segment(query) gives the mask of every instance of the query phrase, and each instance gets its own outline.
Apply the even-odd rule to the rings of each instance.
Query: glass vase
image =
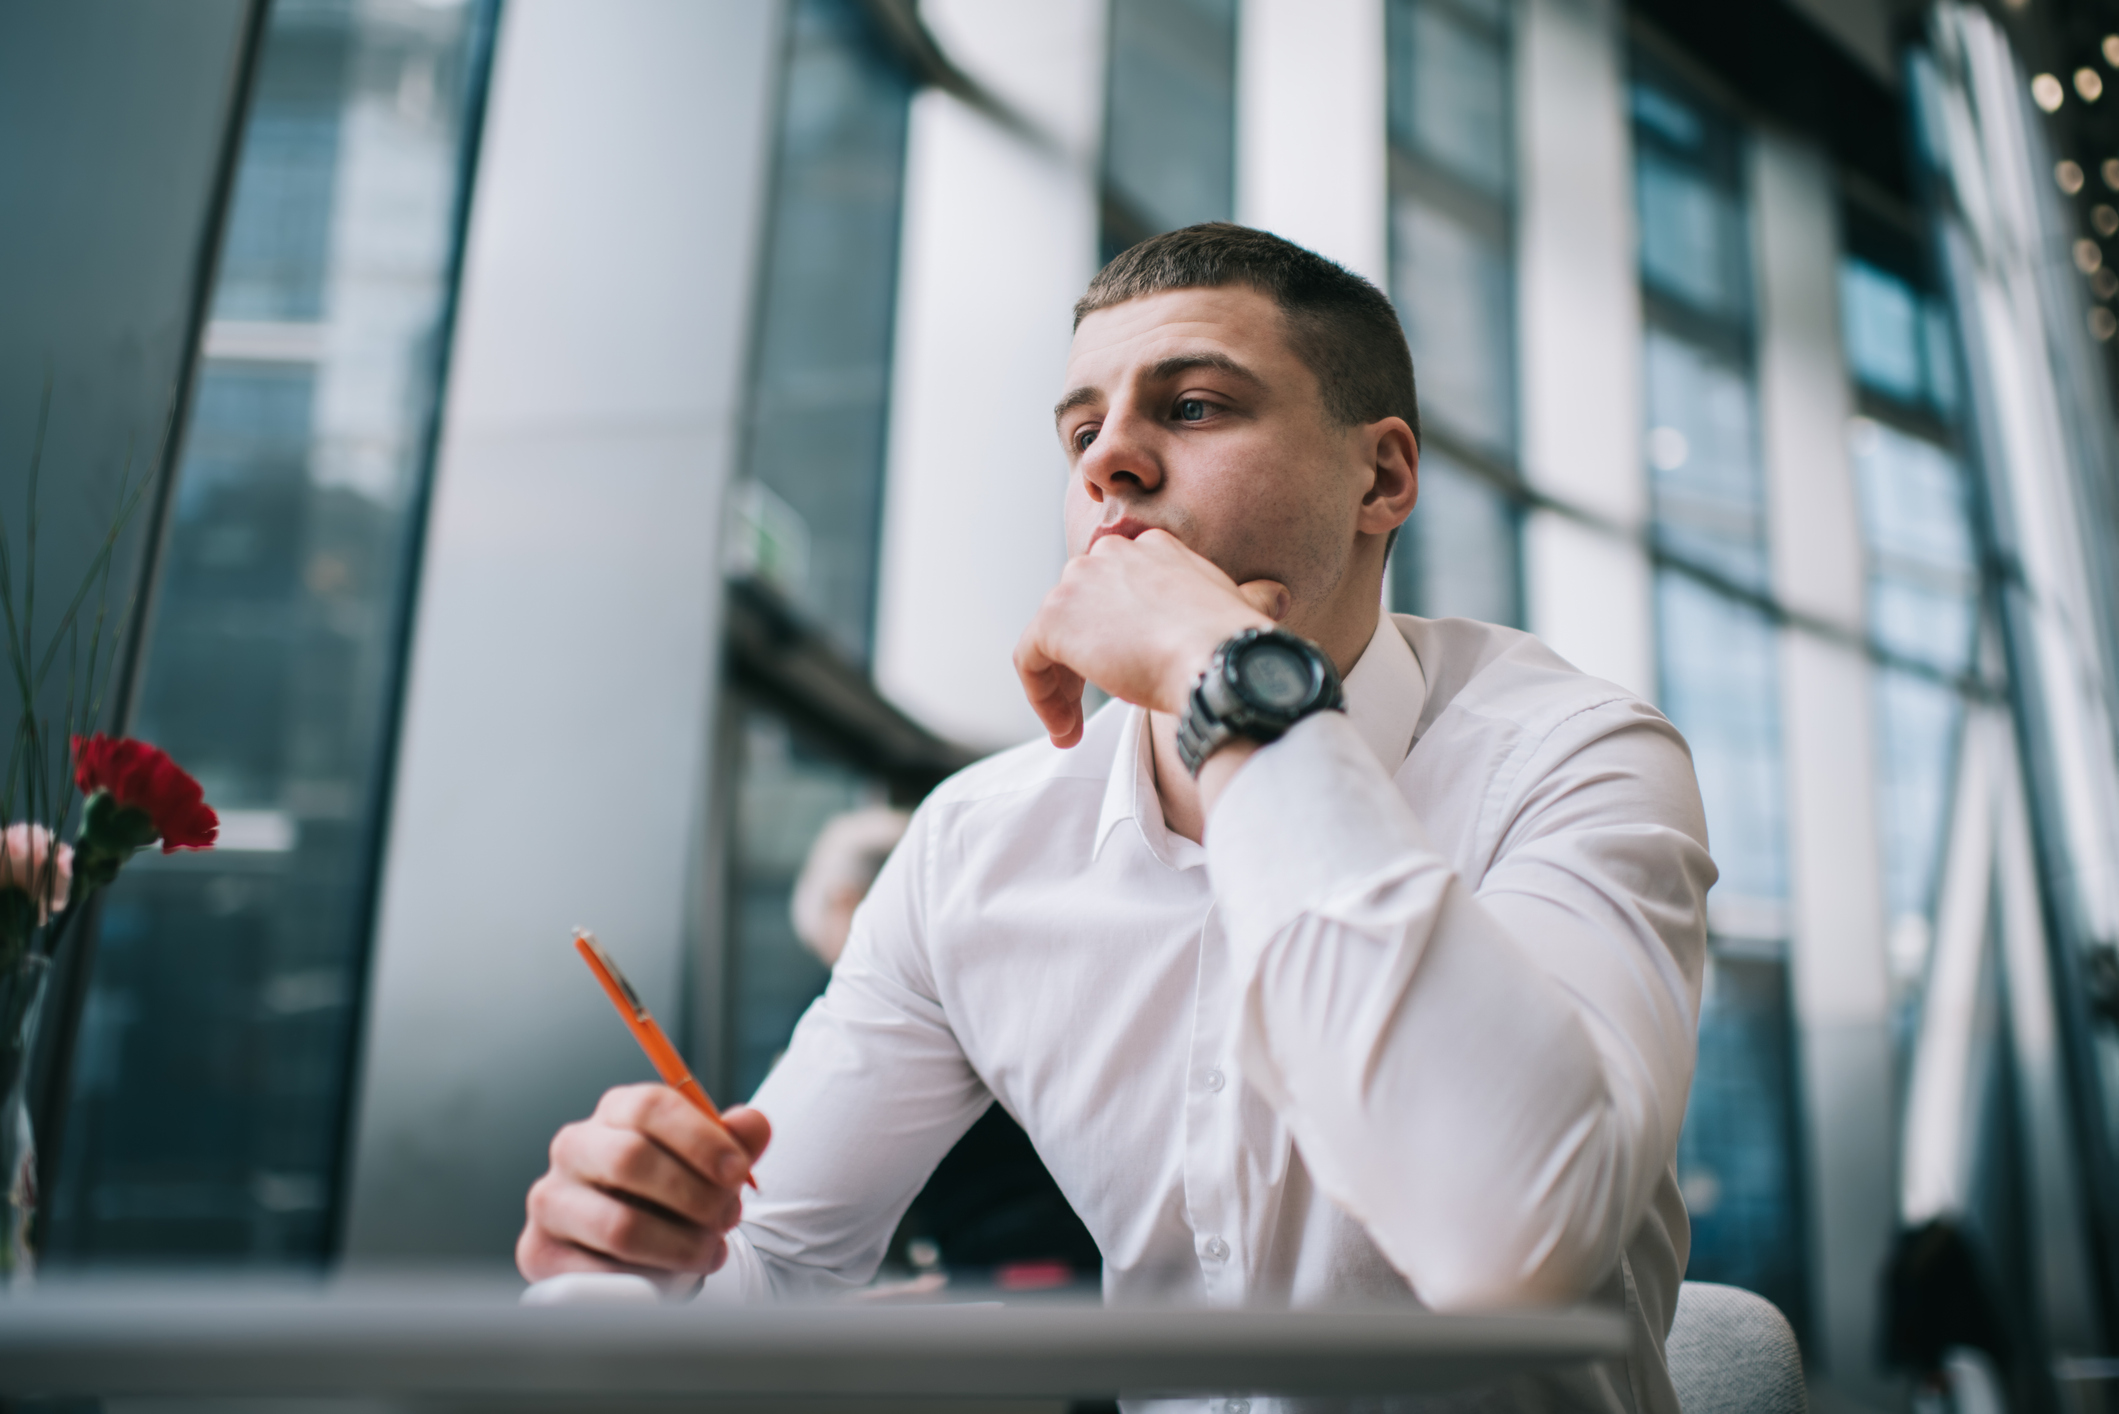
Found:
[[[26,950],[0,973],[0,1284],[15,1287],[27,1285],[34,1275],[34,1258],[29,1238],[37,1201],[36,1154],[27,1093],[28,1072],[50,969],[50,959]]]

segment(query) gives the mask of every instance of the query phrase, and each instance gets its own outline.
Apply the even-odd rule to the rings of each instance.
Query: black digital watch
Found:
[[[1240,737],[1265,743],[1275,740],[1301,719],[1321,710],[1344,710],[1344,698],[1337,671],[1323,651],[1309,641],[1277,629],[1250,629],[1220,644],[1191,694],[1177,731],[1177,747],[1184,766],[1196,778],[1205,760],[1228,741]]]

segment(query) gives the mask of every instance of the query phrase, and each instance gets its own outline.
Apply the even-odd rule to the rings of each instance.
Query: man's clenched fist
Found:
[[[1083,680],[1092,681],[1123,700],[1167,714],[1182,713],[1189,690],[1220,642],[1248,628],[1270,628],[1287,607],[1287,591],[1278,583],[1262,579],[1241,585],[1165,530],[1149,529],[1130,540],[1114,534],[1098,539],[1087,553],[1071,558],[1019,643],[1014,662],[1027,696],[1055,745],[1069,748],[1081,738]]]
[[[642,1084],[608,1090],[590,1118],[561,1128],[550,1146],[550,1168],[528,1191],[526,1224],[516,1247],[517,1267],[531,1281],[571,1272],[628,1272],[648,1277],[669,1290],[689,1290],[726,1262],[726,1234],[740,1220],[742,1188],[752,1165],[770,1141],[770,1125],[762,1114],[741,1106],[725,1112],[720,1127],[666,1085]]]

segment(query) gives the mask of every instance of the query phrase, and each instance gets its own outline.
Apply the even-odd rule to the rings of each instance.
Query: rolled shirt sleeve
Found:
[[[1514,741],[1474,846],[1446,858],[1430,840],[1414,803],[1386,773],[1342,713],[1320,713],[1253,755],[1217,802],[1206,833],[1209,872],[1238,975],[1237,1055],[1246,1075],[1283,1119],[1322,1190],[1358,1220],[1423,1301],[1439,1309],[1553,1303],[1578,1299],[1611,1272],[1673,1156],[1694,1062],[1706,892],[1715,877],[1689,754],[1675,730],[1651,709],[1622,696],[1575,713],[1535,738]]]

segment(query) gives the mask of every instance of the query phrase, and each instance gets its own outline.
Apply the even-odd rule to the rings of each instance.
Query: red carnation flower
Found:
[[[105,790],[120,808],[142,811],[151,821],[166,855],[180,848],[211,849],[217,837],[218,816],[204,801],[202,787],[161,749],[131,738],[112,739],[100,733],[90,737],[71,738],[76,763],[75,782],[86,796]]]

